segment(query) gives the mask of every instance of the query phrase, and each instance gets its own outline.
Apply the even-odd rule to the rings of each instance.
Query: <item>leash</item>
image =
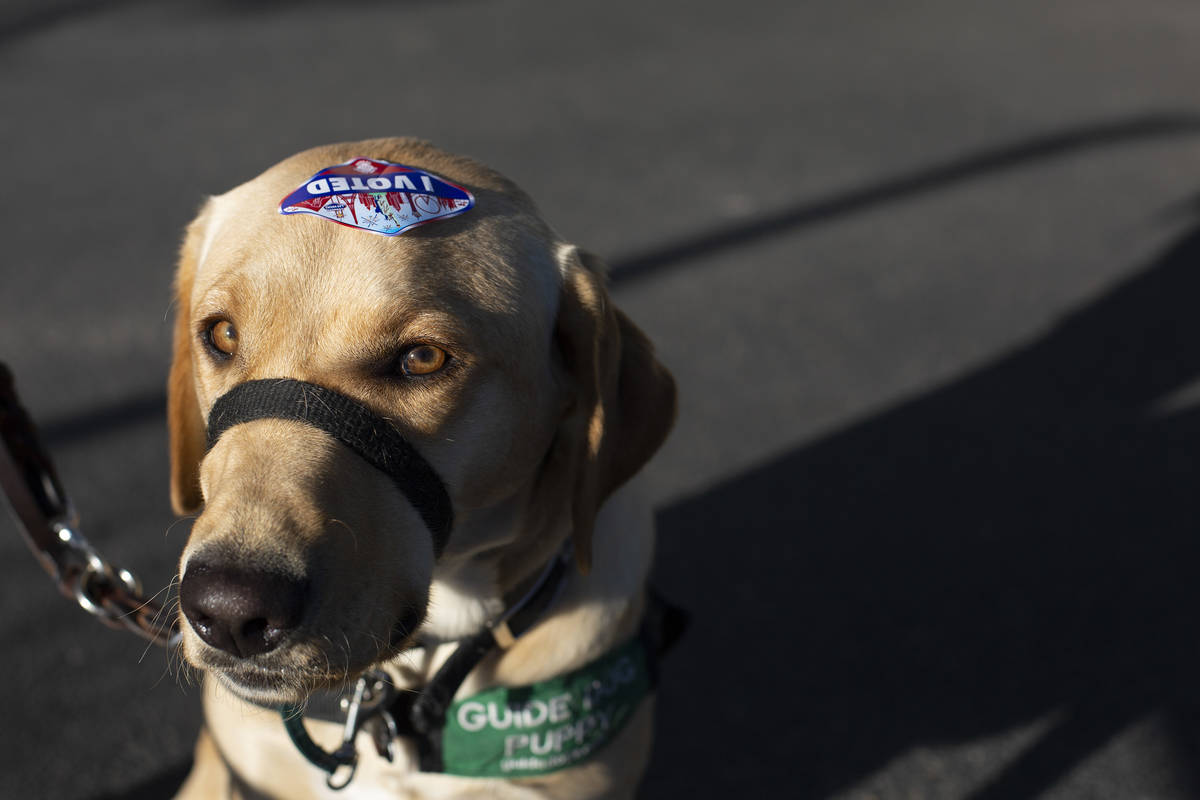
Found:
[[[0,484],[23,539],[63,594],[110,627],[130,631],[156,644],[174,648],[181,639],[177,618],[164,619],[164,605],[145,595],[135,574],[103,558],[81,533],[78,517],[32,419],[19,400],[11,370],[0,361]],[[528,591],[485,629],[463,641],[421,692],[397,692],[384,672],[371,669],[358,680],[350,697],[336,696],[337,707],[345,713],[343,743],[330,754],[315,744],[303,726],[304,713],[298,706],[279,707],[285,729],[304,758],[328,773],[327,782],[333,788],[344,788],[353,777],[357,756],[354,745],[355,734],[369,725],[380,754],[390,760],[394,741],[401,736],[416,737],[423,764],[440,771],[440,747],[425,746],[437,739],[451,700],[467,676],[494,648],[506,648],[535,623],[559,594],[572,555],[569,545],[552,557]],[[260,418],[283,418],[304,422],[326,431],[392,478],[421,514],[432,534],[436,554],[443,550],[453,519],[448,493],[436,473],[390,423],[352,399],[315,384],[283,379],[246,382],[217,400],[207,425],[210,449],[228,428]],[[320,707],[321,692],[304,706]],[[350,773],[339,783],[334,776],[345,767]]]
[[[402,737],[414,739],[421,771],[444,772],[443,736],[454,697],[468,675],[493,651],[506,649],[537,623],[560,594],[573,557],[570,541],[546,564],[528,590],[485,628],[463,640],[426,685],[416,691],[399,691],[382,670],[369,670],[357,681],[351,694],[316,693],[302,706],[269,706],[281,714],[285,730],[298,750],[309,762],[327,773],[326,782],[333,789],[344,789],[353,778],[359,760],[354,741],[359,731],[368,730],[381,757],[392,761],[395,741]],[[63,594],[109,627],[130,631],[155,644],[174,648],[182,637],[175,614],[164,620],[164,604],[145,596],[135,575],[102,557],[80,532],[79,520],[29,414],[20,403],[10,369],[0,361],[0,486],[24,540]],[[454,518],[448,495],[435,471],[389,422],[352,399],[315,384],[283,379],[248,382],[218,399],[208,423],[209,448],[231,427],[259,418],[283,418],[304,422],[328,432],[394,480],[423,518],[432,535],[435,553],[442,552]],[[657,682],[657,660],[683,631],[687,618],[651,592],[642,630],[633,643],[646,654],[651,686]],[[331,753],[320,748],[304,728],[304,717],[343,723],[342,744]]]
[[[154,643],[170,647],[178,643],[180,635],[173,616],[164,620],[164,606],[153,598],[146,597],[136,575],[102,557],[81,533],[77,512],[65,492],[49,455],[40,440],[35,425],[19,401],[11,371],[0,361],[0,488],[6,497],[18,529],[26,543],[63,594],[109,627],[130,631]]]
[[[281,713],[286,731],[297,749],[310,763],[326,772],[326,784],[333,790],[343,789],[353,778],[359,758],[353,742],[359,730],[368,729],[380,756],[390,762],[393,758],[393,744],[400,736],[415,740],[420,771],[443,772],[442,735],[447,711],[466,677],[493,651],[510,647],[519,637],[535,625],[560,595],[574,555],[569,541],[544,566],[531,587],[486,628],[462,640],[428,683],[416,691],[398,691],[386,673],[375,669],[363,675],[350,693],[316,693],[302,706],[264,706]],[[324,751],[312,739],[303,725],[304,717],[332,722],[343,722],[342,744],[332,752]],[[343,779],[337,776],[342,769],[348,770]]]

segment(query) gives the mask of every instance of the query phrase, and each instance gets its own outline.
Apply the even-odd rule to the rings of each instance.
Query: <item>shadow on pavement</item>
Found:
[[[1172,112],[1140,115],[1113,121],[1071,127],[930,165],[908,173],[810,201],[806,201],[765,214],[752,221],[718,227],[706,233],[671,242],[614,261],[609,275],[614,284],[627,284],[678,267],[695,258],[706,257],[774,235],[791,233],[800,229],[912,197],[1015,168],[1027,167],[1093,149],[1150,140],[1200,134],[1200,115]]]
[[[75,22],[88,16],[110,12],[125,6],[140,4],[150,5],[148,0],[7,0],[6,6],[0,14],[0,44],[37,34],[61,24]],[[323,0],[208,0],[204,3],[192,3],[198,7],[207,6],[224,15],[235,14],[243,17],[275,12],[284,7],[292,8],[304,4],[314,5],[323,4]],[[342,0],[342,8],[350,5],[363,6],[381,5],[389,0]],[[429,0],[404,0],[409,3],[424,2]]]
[[[963,181],[1076,154],[1085,150],[1144,141],[1200,134],[1200,115],[1178,112],[1162,112],[1073,127],[960,157],[813,201],[802,202],[751,221],[716,229],[611,261],[610,282],[621,288],[648,277],[685,266],[688,261],[807,227],[950,186]],[[41,427],[50,445],[61,446],[101,432],[143,423],[155,417],[165,418],[165,391],[143,394],[77,415],[48,422]]]
[[[59,24],[90,15],[110,11],[118,7],[145,0],[17,0],[8,4],[0,18],[0,43],[38,33]]]
[[[643,797],[714,797],[824,796],[847,786],[916,744],[971,740],[1061,710],[1055,726],[976,796],[976,800],[1034,795],[1138,716],[1163,707],[1182,747],[1196,753],[1200,727],[1192,680],[1200,661],[1189,623],[1200,592],[1192,577],[1200,545],[1191,527],[1200,503],[1191,455],[1200,443],[1200,417],[1189,408],[1155,413],[1156,401],[1200,375],[1200,234],[1197,230],[1144,271],[1072,317],[1044,339],[958,381],[667,508],[660,513],[659,587],[693,613],[693,627],[666,664],[655,755]],[[1105,144],[1200,132],[1200,117],[1165,113],[1069,130],[982,153],[785,210],[768,219],[673,244],[615,263],[612,277],[619,286],[697,256],[895,201],[959,181]],[[43,427],[49,441],[61,445],[107,427],[137,424],[161,413],[161,399],[153,395]],[[188,768],[180,764],[120,796],[137,799],[169,796]]]
[[[148,780],[134,788],[123,792],[98,796],[93,800],[165,800],[174,796],[182,784],[191,768],[191,761],[181,764],[171,765]]]
[[[919,744],[967,741],[1058,712],[1052,727],[975,796],[975,800],[1035,796],[1136,718],[1162,709],[1181,751],[1194,756],[1200,735],[1199,644],[1194,632],[1199,585],[1200,415],[1195,407],[1164,407],[1163,399],[1200,376],[1200,227],[1135,276],[1072,316],[1039,341],[940,389],[793,452],[660,512],[658,583],[666,595],[694,612],[693,628],[669,661],[661,697],[655,762],[644,796],[730,797],[825,796],[875,772],[890,759]]]

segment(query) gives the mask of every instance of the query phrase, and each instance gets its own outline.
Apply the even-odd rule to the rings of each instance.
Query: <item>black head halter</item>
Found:
[[[391,423],[356,400],[340,393],[312,383],[290,379],[265,379],[241,383],[216,400],[208,418],[207,445],[210,450],[223,433],[235,425],[260,419],[275,418],[303,422],[325,431],[390,477],[420,515],[431,531],[435,556],[440,556],[448,539],[453,520],[452,506],[445,485],[432,467]]]

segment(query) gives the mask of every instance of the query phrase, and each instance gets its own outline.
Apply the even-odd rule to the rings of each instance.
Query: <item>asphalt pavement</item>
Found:
[[[488,163],[522,184],[561,233],[609,260],[615,299],[650,335],[680,385],[681,413],[673,436],[645,475],[660,521],[656,583],[694,616],[690,632],[665,664],[647,798],[1185,799],[1200,796],[1200,652],[1192,623],[1198,604],[1200,297],[1200,7],[1192,0],[726,2],[582,3],[466,0],[383,2],[125,2],[9,2],[0,9],[0,349],[48,440],[92,542],[155,588],[168,585],[189,527],[168,509],[164,400],[173,262],[183,227],[203,200],[316,143],[415,134]],[[200,697],[160,651],[97,624],[57,595],[6,519],[0,519],[0,798],[168,798],[187,770]]]

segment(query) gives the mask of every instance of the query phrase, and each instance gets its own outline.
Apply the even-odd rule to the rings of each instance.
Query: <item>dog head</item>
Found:
[[[477,626],[503,588],[523,579],[572,535],[580,569],[588,569],[592,520],[602,500],[643,465],[664,440],[674,416],[674,385],[641,332],[608,301],[601,263],[558,238],[522,191],[492,170],[419,142],[389,138],[306,150],[205,205],[185,236],[176,283],[178,304],[169,394],[173,504],[179,513],[199,512],[180,563],[184,656],[241,696],[264,702],[294,702],[397,654],[420,629]],[[440,556],[425,520],[393,479],[329,433],[303,422],[268,417],[234,425],[209,447],[205,429],[215,401],[241,383],[273,379],[299,380],[336,391],[387,419],[439,477],[448,494],[455,522]],[[388,238],[307,215],[280,215],[279,200],[321,169],[357,157],[404,163],[468,188],[477,204],[465,213]],[[437,618],[429,602],[438,589],[480,594],[479,614],[464,622]]]

